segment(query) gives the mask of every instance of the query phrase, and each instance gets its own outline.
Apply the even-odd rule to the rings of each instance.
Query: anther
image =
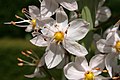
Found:
[[[17,24],[13,21],[9,22],[13,25],[15,25]]]
[[[18,63],[18,66],[23,66],[25,64],[21,63]]]
[[[28,54],[32,54],[32,52],[28,50],[26,51]]]
[[[22,51],[21,53],[26,56],[29,57],[29,55]]]
[[[23,62],[23,60],[19,58],[17,58],[18,61]]]

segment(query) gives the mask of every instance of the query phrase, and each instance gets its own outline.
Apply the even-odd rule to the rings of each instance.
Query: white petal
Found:
[[[24,30],[27,32],[31,32],[33,30],[32,25],[28,25],[26,29]]]
[[[71,79],[74,80],[78,79],[81,80],[79,79],[84,78],[84,74],[85,72],[77,70],[76,67],[75,67],[73,62],[69,63],[64,67],[64,73],[67,78],[71,80]]]
[[[110,53],[106,56],[105,60],[105,64],[106,68],[107,69],[110,76],[112,79],[112,66],[114,65],[111,65],[115,62],[113,61],[115,57],[115,54],[114,53]]]
[[[104,67],[104,65],[105,55],[101,54],[98,54],[96,55],[91,58],[89,66],[94,69],[95,68],[99,68],[103,69]]]
[[[72,54],[80,57],[80,56],[84,56],[88,54],[88,53],[85,47],[84,47],[78,43],[74,41],[66,40],[63,41],[63,46],[66,50]]]
[[[109,19],[111,15],[111,12],[109,8],[107,7],[100,7],[97,12],[97,16],[96,17],[98,18],[96,19],[100,21],[103,22]]]
[[[105,55],[101,54],[96,54],[98,55],[93,56],[90,61],[89,66],[92,68],[90,69],[100,68],[100,70],[103,70],[105,66],[105,62],[104,64],[105,60]],[[94,70],[94,75],[99,75],[101,72],[102,74],[102,72],[98,70]]]
[[[80,71],[85,71],[85,72],[91,69],[90,68],[88,65],[88,63],[85,57],[77,57],[75,61],[75,65],[76,69],[78,69]]]
[[[116,41],[120,40],[119,39],[119,37],[117,33],[116,32],[112,32],[108,34],[106,38],[106,44],[114,46],[115,43],[116,45]]]
[[[59,3],[65,8],[71,11],[78,10],[78,5],[76,1],[74,0],[57,0],[58,2]]]
[[[47,51],[46,52],[45,58],[45,62],[47,66],[48,69],[52,68],[56,66],[61,62],[64,57],[64,53],[65,53],[63,49],[62,50],[61,46],[55,43],[51,43]]]
[[[47,17],[49,17],[55,13],[55,11],[58,7],[58,3],[54,0],[43,0],[41,3],[41,15]]]
[[[79,40],[85,37],[89,30],[89,24],[85,21],[81,19],[78,19],[74,20],[71,22],[70,23],[69,25],[71,25],[67,27],[69,27],[67,31],[67,38],[73,40]]]
[[[38,36],[30,40],[31,43],[37,46],[44,47],[48,45],[48,42],[44,40],[46,39],[43,38],[43,36],[39,35]]]
[[[54,22],[54,19],[52,18],[41,18],[43,19],[40,18],[36,20],[36,21],[39,27],[40,25],[41,29],[43,27],[52,26]]]
[[[37,67],[34,72],[33,74],[27,75],[23,75],[28,78],[41,77],[45,77],[45,74],[41,71],[40,71],[39,67]]]
[[[61,6],[60,8],[56,10],[56,19],[57,23],[61,26],[59,27],[64,27],[62,28],[67,27],[68,23],[68,17],[66,13],[65,12]]]
[[[112,45],[106,44],[106,40],[104,39],[100,39],[100,40],[96,42],[97,46],[97,48],[100,52],[105,53],[117,52],[116,51],[113,47],[110,46]]]
[[[34,19],[36,19],[37,15],[38,17],[40,12],[38,7],[34,6],[29,6],[29,10],[30,16]]]

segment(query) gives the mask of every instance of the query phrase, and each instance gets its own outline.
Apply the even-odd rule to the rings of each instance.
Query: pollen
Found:
[[[36,27],[36,19],[32,19],[31,22],[33,29]]]
[[[88,70],[85,74],[85,76],[84,80],[94,80],[94,76],[93,72],[89,71]]]
[[[54,39],[58,42],[61,42],[64,38],[64,33],[60,31],[58,33],[57,31],[54,35]]]
[[[119,52],[120,52],[120,41],[117,41],[115,47],[116,51]]]

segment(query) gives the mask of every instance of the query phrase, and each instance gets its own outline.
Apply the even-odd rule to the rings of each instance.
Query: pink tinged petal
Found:
[[[41,3],[41,12],[40,12],[42,16],[43,18],[43,16],[48,17],[52,16],[55,12],[55,11],[58,7],[58,3],[54,0],[43,0]]]
[[[67,27],[68,23],[68,17],[66,13],[65,12],[62,7],[61,7],[57,9],[56,12],[56,19],[57,23],[61,26],[59,27],[64,27],[62,28]]]
[[[102,70],[105,68],[105,62],[104,64],[105,60],[105,55],[101,54],[96,54],[98,55],[93,56],[90,61],[89,65],[91,68],[92,70],[93,68],[94,75],[98,75],[103,72],[99,71]],[[96,68],[100,68],[100,70],[95,70]]]
[[[55,43],[51,43],[47,51],[46,52],[45,58],[45,62],[47,66],[48,69],[52,68],[56,66],[63,60],[65,51],[64,51],[62,47],[61,49],[61,46]]]
[[[97,46],[97,48],[100,52],[104,53],[108,53],[115,52],[117,51],[111,46],[112,45],[106,44],[106,40],[102,39],[100,39],[100,40],[96,42]]]
[[[87,55],[88,53],[85,47],[84,47],[78,43],[74,41],[66,40],[63,42],[63,47],[70,53],[74,55],[78,56],[78,57]]]
[[[48,43],[43,37],[44,36],[39,35],[38,36],[30,40],[31,43],[37,46],[41,47],[45,47],[49,44]]]
[[[72,23],[71,21],[68,27],[67,34],[67,38],[73,40],[79,40],[85,37],[89,30],[89,23],[88,23],[85,21],[81,19],[75,19],[77,20],[73,20]]]
[[[85,72],[77,70],[77,68],[75,67],[73,62],[69,63],[64,67],[64,73],[66,77],[70,80],[79,80],[83,78],[84,78],[84,74]]]
[[[74,0],[57,0],[58,2],[59,4],[60,2],[60,6],[61,5],[65,8],[71,11],[78,10],[78,5],[76,1]]]
[[[113,61],[116,55],[114,53],[110,53],[106,56],[105,60],[105,64],[106,68],[107,69],[110,76],[112,79],[112,68],[114,64],[114,61]]]
[[[111,15],[111,12],[109,8],[107,7],[100,7],[97,12],[97,16],[96,17],[98,18],[96,19],[100,21],[103,22],[109,19]]]
[[[36,19],[37,16],[39,16],[40,12],[38,7],[34,6],[29,6],[29,10],[30,16],[34,19]]]

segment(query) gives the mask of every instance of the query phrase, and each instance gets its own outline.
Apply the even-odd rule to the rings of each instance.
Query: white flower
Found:
[[[4,23],[7,24],[12,24],[19,27],[27,27],[25,31],[27,32],[31,32],[33,30],[38,30],[45,25],[45,22],[47,25],[47,22],[51,23],[49,22],[53,20],[53,19],[49,17],[45,17],[40,14],[40,12],[39,8],[38,8],[35,6],[29,6],[29,11],[25,8],[22,9],[22,13],[24,13],[24,15],[28,18],[26,19],[25,19],[19,16],[16,15],[14,16],[22,21],[15,22],[13,21]]]
[[[96,14],[96,18],[95,25],[98,26],[99,24],[99,20],[101,22],[105,22],[106,21],[110,18],[111,14],[111,12],[109,8],[105,6],[101,6],[104,4],[105,0],[101,0],[98,5],[98,8]]]
[[[32,74],[26,75],[24,76],[29,78],[38,77],[45,77],[45,75],[43,71],[42,70],[44,69],[42,69],[45,63],[44,60],[44,55],[40,60],[39,58],[36,54],[32,52],[27,50],[26,52],[22,52],[24,51],[20,52],[27,57],[28,57],[33,60],[31,61],[33,62],[29,62],[21,59],[22,58],[17,58],[19,62],[18,65],[21,66],[27,65],[30,66],[35,66],[36,67],[34,73]]]
[[[110,32],[107,36],[106,39],[101,39],[98,41],[97,42],[97,47],[100,52],[104,53],[108,53],[108,54],[105,59],[105,64],[109,74],[112,79],[112,68],[116,67],[117,65],[117,58],[119,58],[120,56],[120,38],[117,33],[116,31],[112,31],[114,32]]]
[[[77,10],[78,8],[77,2],[74,0],[43,0],[41,3],[41,14],[43,15],[50,16],[54,14],[56,9],[59,7],[59,4],[63,6],[65,8],[71,11]]]
[[[104,57],[105,59],[104,55],[100,54],[98,54],[93,57],[92,58],[89,63],[89,67],[88,64],[88,63],[86,59],[87,58],[81,57],[77,58],[75,62],[71,62],[67,64],[64,68],[64,73],[66,77],[70,80],[102,80],[105,78],[101,76],[98,75],[101,74],[103,69],[104,69],[105,65],[104,67]]]
[[[52,68],[59,64],[62,60],[64,58],[66,51],[64,50],[66,50],[70,53],[77,56],[86,56],[84,55],[88,54],[87,50],[81,45],[75,41],[77,41],[80,40],[85,37],[86,33],[87,34],[89,30],[89,24],[85,21],[81,19],[77,19],[73,21],[68,24],[68,18],[62,7],[60,7],[56,12],[56,20],[53,26],[50,26],[50,27],[46,25],[47,27],[45,29],[41,30],[43,34],[44,35],[40,35],[36,37],[31,40],[30,41],[34,44],[41,47],[43,46],[47,46],[45,60],[46,64],[48,68]]]

